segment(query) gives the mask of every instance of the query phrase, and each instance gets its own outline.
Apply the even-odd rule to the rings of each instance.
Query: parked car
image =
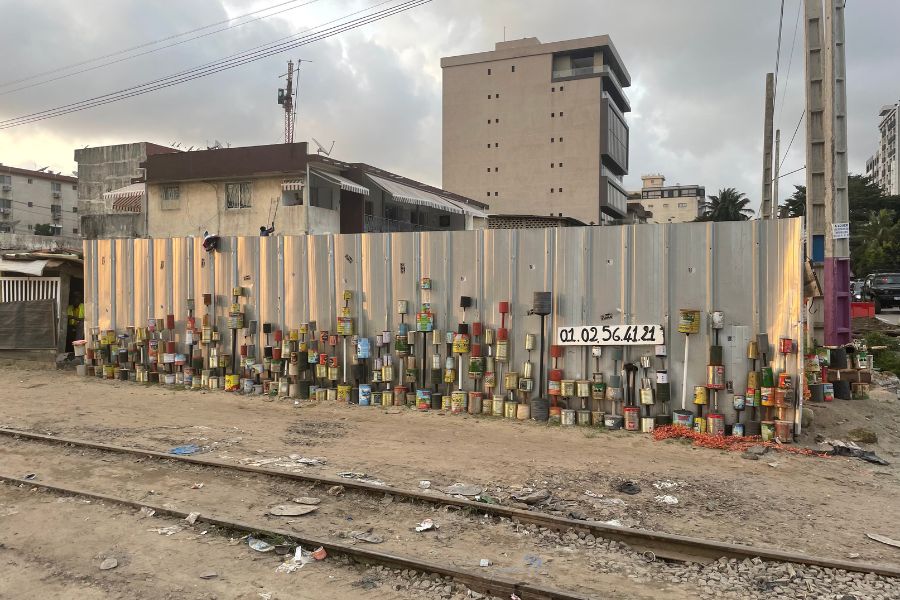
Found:
[[[885,308],[900,307],[900,273],[875,273],[868,276],[864,282],[861,295],[864,300],[873,302],[875,306],[875,312],[879,313]]]

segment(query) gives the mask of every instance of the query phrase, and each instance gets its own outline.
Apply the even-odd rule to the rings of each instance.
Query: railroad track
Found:
[[[159,460],[178,465],[189,465],[235,472],[243,472],[270,478],[328,486],[339,485],[354,491],[381,496],[389,494],[396,499],[442,506],[453,506],[494,517],[502,517],[524,524],[531,524],[560,532],[574,531],[589,533],[597,537],[624,543],[635,551],[650,552],[656,557],[679,561],[710,562],[724,557],[740,560],[758,558],[765,560],[895,577],[900,577],[900,566],[861,563],[751,546],[744,546],[678,535],[615,526],[596,522],[566,518],[494,504],[487,504],[451,496],[439,496],[416,490],[410,490],[335,477],[302,473],[290,473],[190,456],[179,456],[157,451],[132,448],[95,442],[0,428],[0,435],[15,439]],[[202,519],[209,523],[242,531],[267,533],[296,540],[302,544],[323,546],[329,551],[347,555],[363,561],[451,576],[475,590],[496,595],[515,594],[522,598],[583,598],[576,594],[537,587],[526,583],[494,576],[487,578],[475,572],[460,570],[415,559],[368,550],[323,539],[301,537],[294,532],[268,528],[254,524],[203,515]],[[37,487],[60,493],[74,494],[138,508],[145,506],[163,514],[184,518],[186,513],[109,495],[0,474],[0,480]]]

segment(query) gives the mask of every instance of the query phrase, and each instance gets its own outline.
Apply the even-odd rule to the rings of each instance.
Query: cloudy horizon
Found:
[[[441,184],[441,57],[491,50],[503,38],[537,37],[544,42],[609,34],[633,78],[626,92],[634,110],[627,116],[631,134],[629,189],[639,189],[641,173],[665,173],[668,183],[703,184],[710,195],[721,187],[736,187],[758,205],[761,185],[762,119],[765,74],[775,69],[780,0],[742,2],[735,0],[637,0],[626,3],[609,0],[494,0],[436,0],[403,13],[290,51],[191,82],[97,108],[0,131],[0,164],[26,168],[48,167],[68,175],[75,169],[75,148],[140,141],[202,147],[218,141],[236,146],[281,143],[283,118],[275,97],[289,58],[311,61],[302,65],[295,141],[321,140],[339,160],[366,162],[433,184]],[[1,84],[279,4],[278,0],[249,3],[203,0],[178,3],[100,0],[84,3],[62,0],[37,3],[0,0],[0,13],[11,26],[0,40],[0,52],[5,58]],[[13,92],[13,86],[0,87],[0,120],[59,106],[155,79],[275,40],[376,4],[376,0],[305,0],[277,15],[100,69]],[[900,98],[900,82],[888,76],[900,45],[893,26],[900,16],[900,4],[889,0],[850,2],[846,12],[850,170],[861,174],[878,141],[878,110]],[[793,40],[800,0],[786,0],[776,118],[785,150],[804,107],[803,17]],[[804,167],[805,123],[784,160],[783,173]],[[780,198],[785,199],[806,176],[802,171],[781,179]]]

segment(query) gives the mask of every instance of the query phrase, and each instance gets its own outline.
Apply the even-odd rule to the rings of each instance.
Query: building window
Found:
[[[73,184],[72,189],[74,190],[72,191],[77,191],[77,184]]]
[[[551,162],[551,169],[555,167],[555,164]]]
[[[494,145],[495,148],[499,147],[499,142],[495,142]]]
[[[28,184],[33,184],[33,180],[32,178],[28,178],[27,181]]]
[[[555,112],[552,112],[551,114],[551,118],[554,118],[555,116]]]
[[[498,167],[494,167],[494,172],[498,172],[499,170],[499,168]]]
[[[550,188],[550,193],[553,194],[554,192],[554,188]]]
[[[558,188],[558,192],[561,193],[563,192],[563,188]]]
[[[491,148],[491,144],[489,143],[487,143],[487,148]]]
[[[487,193],[486,191],[486,196],[489,197],[490,197],[491,193],[489,190]]]
[[[688,206],[688,204],[686,203],[678,203],[678,208],[687,208]]]
[[[487,124],[491,124],[491,122],[492,122],[490,118],[488,119],[487,120]]]
[[[75,213],[79,212],[78,211],[77,205],[72,207],[72,212]]]
[[[560,169],[561,168],[563,167],[563,163],[561,161],[558,165]]]
[[[511,72],[515,72],[516,68],[515,65],[512,65],[511,68]]]
[[[488,94],[487,98],[490,99],[492,98],[492,95],[490,94]]]
[[[28,226],[28,230],[33,230],[33,224],[30,224],[29,222]]]
[[[487,69],[487,74],[490,75],[492,75],[492,69],[490,68]]]
[[[561,136],[559,140],[561,144],[564,140],[565,139]]]
[[[551,137],[551,143],[554,143],[555,142],[555,138]]]
[[[232,209],[247,208],[251,207],[251,182],[240,182],[238,183],[225,183],[225,190],[226,208]]]
[[[564,86],[561,85],[559,88],[559,91],[563,91],[564,90]]]
[[[9,175],[0,175],[0,185],[11,185],[11,176]]]
[[[556,90],[555,86],[554,88],[553,86],[551,89],[551,92],[555,92]]]
[[[162,190],[162,195],[161,208],[164,210],[180,209],[180,185],[165,185]],[[228,193],[228,186],[233,184],[226,184],[226,197]],[[238,206],[227,205],[230,208],[234,208]],[[249,205],[249,190],[248,192],[248,207]]]
[[[495,118],[494,122],[497,123],[499,123],[499,118]]]
[[[489,167],[487,167],[487,172],[491,172],[491,168]]]
[[[449,227],[450,227],[451,222],[450,217],[449,215],[440,215],[439,218],[439,226],[444,228]]]
[[[499,93],[496,93],[495,96],[496,99],[499,99],[500,95]]]
[[[79,232],[77,227],[75,228],[73,228],[72,233],[74,234],[78,234]]]
[[[494,193],[495,198],[496,197],[500,194],[496,191]]]
[[[562,111],[560,111],[560,115],[558,116],[562,117],[564,116],[564,112]]]
[[[33,202],[29,201],[27,204],[28,207],[33,207]]]
[[[57,193],[61,191],[61,184],[58,182],[51,182],[51,191]]]

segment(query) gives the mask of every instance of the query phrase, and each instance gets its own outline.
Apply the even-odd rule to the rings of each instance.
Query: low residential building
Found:
[[[624,91],[631,83],[630,76],[609,35],[545,43],[532,38],[498,42],[491,51],[442,58],[443,91],[442,186],[459,194],[488,201],[497,213],[554,214],[561,212],[589,224],[606,224],[626,216],[626,192],[621,178],[628,173],[629,151],[629,129],[624,116],[631,109]]]
[[[80,236],[77,200],[77,179],[42,169],[34,170],[13,167],[0,164],[0,233],[37,234],[59,236]]]
[[[633,193],[636,200],[638,192],[642,207],[652,214],[646,221],[652,223],[680,223],[693,221],[701,214],[702,206],[705,201],[705,187],[697,185],[683,185],[665,186],[665,176],[660,174],[642,175],[643,185],[641,191]]]
[[[179,150],[148,142],[129,143],[76,149],[74,155],[78,168],[78,200],[82,231],[85,238],[119,238],[142,237],[146,235],[146,199],[135,194],[136,190],[132,185],[134,181],[143,179],[144,171],[141,165],[149,155],[179,153]]]
[[[898,145],[900,145],[900,102],[895,104],[883,106],[879,114],[881,120],[879,125],[880,139],[875,155],[868,160],[866,167],[867,174],[882,190],[886,195],[900,195],[900,165],[898,165]]]
[[[221,235],[260,235],[260,228],[274,227],[274,234],[302,234],[450,230],[472,229],[486,226],[488,205],[394,174],[364,163],[347,163],[308,152],[307,143],[301,143],[215,149],[149,156],[142,166],[146,169],[147,233],[149,237],[199,236],[205,232]]]

